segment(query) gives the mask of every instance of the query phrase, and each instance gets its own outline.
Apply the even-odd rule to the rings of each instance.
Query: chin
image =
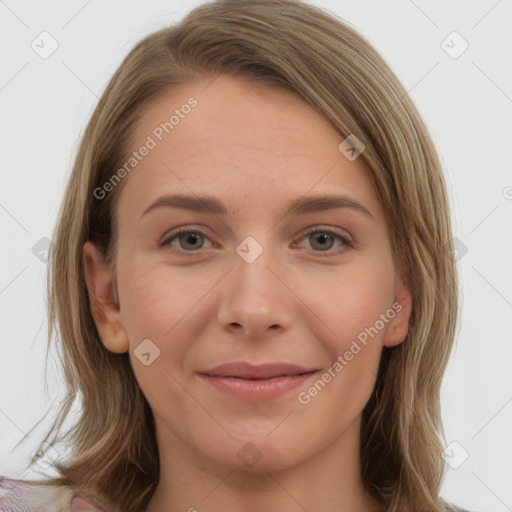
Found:
[[[272,440],[263,438],[269,434],[267,430],[265,435],[258,439],[251,437],[232,439],[224,443],[215,443],[210,438],[209,451],[205,454],[215,461],[228,467],[232,470],[241,470],[253,472],[257,472],[278,471],[288,469],[295,466],[308,457],[307,453],[299,453],[295,446],[287,446],[283,441],[283,437],[275,438]],[[215,445],[215,451],[211,451],[212,445]]]

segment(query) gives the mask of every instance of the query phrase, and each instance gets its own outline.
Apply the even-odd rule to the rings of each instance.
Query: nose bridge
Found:
[[[260,337],[268,328],[278,326],[288,328],[292,321],[292,312],[290,292],[278,277],[281,266],[276,256],[270,248],[261,243],[253,237],[247,237],[236,248],[236,254],[233,260],[233,269],[229,274],[227,286],[219,311],[219,321],[223,327],[236,327],[243,330],[247,337]]]

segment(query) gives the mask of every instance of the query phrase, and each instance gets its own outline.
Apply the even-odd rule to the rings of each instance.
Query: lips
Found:
[[[231,363],[225,363],[197,373],[211,377],[226,377],[253,380],[262,380],[288,376],[295,376],[307,374],[318,371],[316,369],[304,366],[279,362],[259,365],[254,365],[244,362],[235,362]]]
[[[220,392],[222,396],[247,401],[257,401],[272,400],[282,397],[290,397],[293,390],[313,379],[318,371],[305,366],[285,363],[275,363],[256,365],[244,362],[226,363],[198,373],[200,379],[216,392]]]

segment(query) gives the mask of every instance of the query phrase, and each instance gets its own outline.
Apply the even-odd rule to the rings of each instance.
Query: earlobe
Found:
[[[88,291],[91,310],[94,322],[103,345],[113,353],[126,353],[129,349],[129,340],[127,332],[123,325],[117,298],[115,296],[113,279],[105,263],[102,251],[93,243],[88,241],[84,245],[82,251],[86,284]]]
[[[383,341],[384,346],[391,347],[395,346],[403,342],[408,334],[409,324],[409,320],[412,308],[412,296],[408,287],[400,280],[398,280],[395,292],[395,300],[392,309],[396,312],[390,323]]]

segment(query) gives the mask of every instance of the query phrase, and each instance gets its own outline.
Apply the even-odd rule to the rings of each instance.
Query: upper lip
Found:
[[[214,377],[230,377],[250,379],[265,379],[283,376],[290,376],[313,372],[318,370],[299,365],[278,362],[258,365],[254,365],[246,362],[232,362],[219,365],[199,373]]]

